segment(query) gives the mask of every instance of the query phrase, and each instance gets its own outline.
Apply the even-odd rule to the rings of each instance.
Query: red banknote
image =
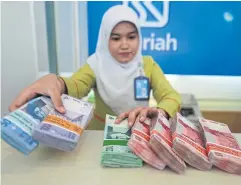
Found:
[[[183,174],[186,168],[185,162],[179,157],[175,153],[172,148],[172,139],[171,135],[170,124],[168,120],[161,114],[159,114],[159,115],[156,119],[152,119],[151,126],[151,132],[150,145],[153,150],[159,157],[161,159],[172,169],[178,173]]]
[[[144,122],[136,121],[133,127],[132,128],[132,132],[130,140],[128,141],[128,145],[133,152],[144,161],[154,167],[160,170],[162,170],[164,169],[166,165],[165,164],[154,152],[151,148],[149,143],[150,137],[150,120],[148,119]]]
[[[209,120],[202,118],[199,119],[199,120],[203,128],[206,142],[206,146],[210,162],[217,167],[227,172],[241,175],[241,148],[237,141],[232,134],[230,130],[226,124],[221,123]]]
[[[190,121],[181,115],[182,114],[177,113],[177,114],[174,121],[172,119],[172,124],[175,124],[171,126],[173,131],[172,138],[173,145],[173,149],[178,155],[180,157],[186,162],[190,165],[200,170],[207,170],[211,169],[212,165],[209,160],[207,155],[207,151],[206,150],[201,126],[199,123],[195,123]]]

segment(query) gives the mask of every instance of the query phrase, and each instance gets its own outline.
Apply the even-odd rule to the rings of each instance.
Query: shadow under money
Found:
[[[78,143],[73,151],[68,152],[59,150],[45,146],[41,144],[39,144],[38,148],[27,156],[26,156],[14,149],[9,146],[8,148],[2,148],[1,152],[1,156],[5,156],[1,159],[1,173],[4,174],[20,174],[29,173],[33,171],[40,169],[38,168],[53,167],[58,167],[63,165],[68,166],[76,165],[77,158],[80,154],[83,149],[84,151],[83,144],[85,143],[86,139],[86,135],[87,134],[83,133]]]

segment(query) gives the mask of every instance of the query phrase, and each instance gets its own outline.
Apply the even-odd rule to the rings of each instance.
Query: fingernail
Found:
[[[140,120],[140,121],[144,122],[142,121],[145,121],[145,117],[141,117]]]
[[[128,125],[131,126],[132,126],[133,123],[132,122],[128,122]]]
[[[61,107],[59,108],[62,113],[65,113],[65,111],[64,107]]]
[[[119,122],[118,118],[117,120],[116,118],[115,123],[118,124]]]

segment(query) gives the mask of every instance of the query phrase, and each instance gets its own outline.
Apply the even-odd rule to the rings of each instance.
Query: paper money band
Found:
[[[83,131],[83,129],[79,126],[72,123],[70,121],[64,120],[54,115],[48,115],[44,120],[43,122],[54,125],[57,125],[67,129],[79,135],[81,135]]]
[[[208,155],[211,151],[215,151],[225,153],[232,155],[236,157],[241,157],[241,151],[240,151],[233,149],[218,145],[210,143],[207,143],[207,149]]]
[[[127,146],[128,141],[124,140],[104,140],[103,146],[115,145],[126,146]]]
[[[172,146],[172,142],[169,140],[164,136],[159,133],[159,131],[158,131],[154,129],[154,130],[151,131],[151,136],[155,136],[159,138],[165,142],[167,143],[165,144],[168,144],[171,148]]]
[[[94,112],[94,117],[98,120],[104,123],[105,123],[105,119],[95,113]]]
[[[134,134],[140,137],[146,141],[149,142],[150,138],[150,136],[145,133],[140,131],[141,130],[134,129],[132,132],[132,134]]]
[[[202,147],[194,142],[190,139],[182,135],[175,132],[173,135],[173,141],[177,138],[182,140],[189,144],[202,154],[206,157],[207,157],[206,149],[203,147]]]

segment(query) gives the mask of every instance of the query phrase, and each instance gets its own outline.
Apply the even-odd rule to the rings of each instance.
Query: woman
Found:
[[[131,127],[139,115],[142,122],[148,116],[156,116],[159,111],[166,117],[171,117],[179,110],[180,104],[180,95],[174,90],[166,79],[161,69],[150,56],[142,56],[141,50],[142,42],[142,38],[138,21],[138,17],[134,11],[130,8],[122,5],[118,5],[112,7],[106,11],[102,19],[96,50],[96,52],[88,58],[86,64],[69,78],[60,77],[53,74],[46,75],[38,80],[23,91],[10,106],[10,110],[12,111],[19,107],[34,97],[39,94],[50,96],[56,109],[63,114],[65,112],[60,96],[64,93],[74,97],[81,98],[87,95],[93,87],[95,93],[96,101],[94,117],[89,125],[88,129],[104,129],[105,115],[108,114],[118,116],[117,123],[127,117]],[[149,95],[152,88],[154,97],[157,102],[157,108],[152,108],[148,107]]]

